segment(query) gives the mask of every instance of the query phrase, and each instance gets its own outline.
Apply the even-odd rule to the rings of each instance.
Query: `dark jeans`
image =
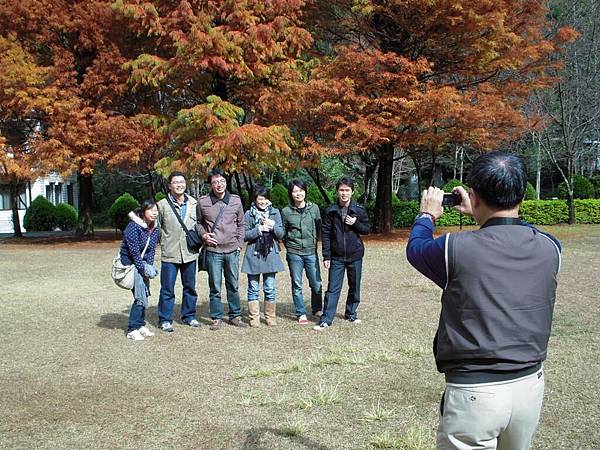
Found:
[[[286,257],[289,268],[292,285],[292,296],[296,311],[296,316],[299,317],[306,314],[306,310],[304,305],[303,288],[303,273],[305,270],[311,291],[311,307],[313,316],[317,312],[322,310],[322,287],[319,263],[318,258],[316,254],[306,255],[300,255],[287,252]]]
[[[145,308],[142,303],[134,299],[130,312],[127,333],[138,329],[146,324],[145,319]]]
[[[209,290],[209,305],[210,317],[213,319],[222,319],[224,315],[224,309],[221,300],[222,278],[224,274],[229,312],[228,310],[229,319],[241,316],[241,311],[239,291],[239,257],[240,253],[238,250],[228,253],[207,252]]]
[[[319,323],[325,323],[331,325],[335,315],[343,282],[344,272],[347,272],[348,284],[348,293],[346,303],[344,318],[348,320],[356,318],[356,311],[360,302],[360,288],[362,269],[362,259],[350,262],[332,259],[330,262],[328,286],[324,301],[324,312]]]
[[[181,279],[183,290],[181,312],[181,319],[184,323],[188,323],[192,320],[196,318],[196,311],[197,295],[195,287],[196,283],[196,260],[186,263],[175,263],[161,262],[161,272],[160,276],[161,282],[161,286],[158,307],[159,324],[173,321],[173,314],[175,299],[175,284],[178,272],[181,272]]]

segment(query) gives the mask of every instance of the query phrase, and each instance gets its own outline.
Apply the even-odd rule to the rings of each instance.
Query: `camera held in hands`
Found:
[[[458,205],[462,204],[462,198],[460,194],[461,193],[454,192],[450,192],[452,193],[444,193],[442,204],[442,206],[452,207]]]

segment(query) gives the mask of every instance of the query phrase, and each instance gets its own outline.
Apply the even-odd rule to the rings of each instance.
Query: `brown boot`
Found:
[[[248,304],[249,321],[250,327],[259,327],[260,325],[260,316],[259,301],[249,301]]]
[[[264,311],[266,324],[269,326],[275,326],[276,324],[276,303],[274,302],[269,302],[265,301],[264,304]]]

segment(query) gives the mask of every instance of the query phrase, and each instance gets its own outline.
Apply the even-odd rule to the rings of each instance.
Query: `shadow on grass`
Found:
[[[250,429],[247,433],[246,438],[241,448],[243,450],[259,450],[268,448],[259,442],[263,437],[269,434],[276,436],[285,438],[294,443],[308,449],[325,450],[329,450],[329,448],[309,438],[299,435],[294,435],[292,436],[283,429],[263,427],[264,428]]]

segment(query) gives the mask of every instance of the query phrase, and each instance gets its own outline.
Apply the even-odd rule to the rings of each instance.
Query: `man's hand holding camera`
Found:
[[[444,210],[443,206],[444,200],[444,191],[435,187],[430,187],[423,191],[420,204],[420,213],[430,215],[433,221],[437,220],[443,214]],[[453,208],[466,215],[472,215],[472,209],[469,195],[461,185],[453,189],[452,193],[456,196],[460,196],[460,204],[453,204]]]

